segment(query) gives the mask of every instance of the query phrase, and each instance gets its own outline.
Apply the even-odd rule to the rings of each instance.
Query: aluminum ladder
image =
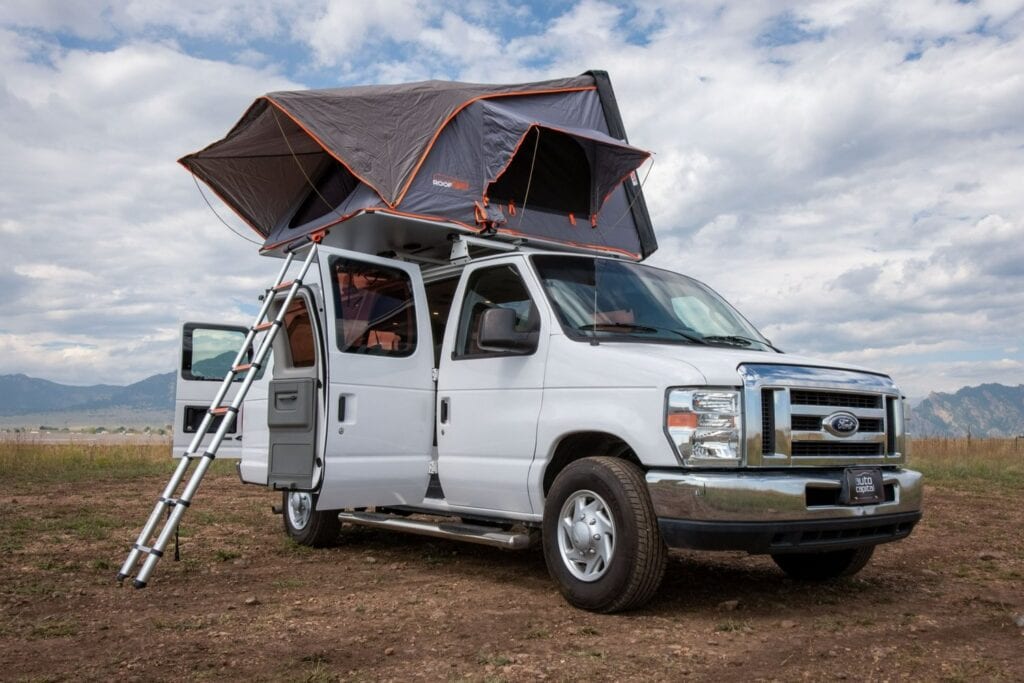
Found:
[[[204,477],[228,431],[234,423],[246,395],[269,351],[276,334],[283,324],[284,317],[317,255],[317,239],[312,237],[309,241],[289,249],[284,263],[272,287],[268,289],[261,309],[203,419],[190,445],[184,454],[117,575],[117,580],[120,584],[134,572],[141,557],[146,556],[133,581],[134,588],[144,588]],[[297,253],[307,247],[309,252],[294,280],[283,281]],[[237,376],[245,374],[233,401],[228,405],[221,405]],[[288,291],[276,316],[268,322],[267,317],[277,293]],[[222,418],[207,449],[200,454],[201,443],[217,417]],[[244,362],[257,334],[264,331],[268,332],[250,362]],[[175,493],[188,472],[193,461],[198,462],[182,493],[175,498]],[[170,511],[153,544],[147,545],[156,531],[165,511]]]

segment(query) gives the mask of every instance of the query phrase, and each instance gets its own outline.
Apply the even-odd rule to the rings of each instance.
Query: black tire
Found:
[[[304,492],[282,491],[282,514],[285,533],[297,544],[314,547],[324,547],[332,545],[337,541],[341,526],[337,511],[315,511],[317,494]]]
[[[587,457],[571,463],[555,479],[546,499],[543,522],[543,550],[549,572],[567,601],[578,608],[604,613],[618,612],[640,607],[652,598],[660,586],[665,570],[667,550],[660,536],[656,516],[646,488],[644,476],[639,467],[627,461],[610,457]],[[608,512],[592,530],[602,532],[604,519],[610,518],[611,551],[607,553],[604,533],[592,536],[586,525],[594,525],[594,518],[586,511],[579,526],[560,534],[564,507],[590,498]],[[573,557],[586,558],[588,550],[582,550],[593,538],[599,538],[592,545],[595,552],[609,561],[596,560],[595,578],[584,580],[576,575],[586,570]]]
[[[792,579],[807,581],[823,581],[840,577],[846,577],[854,575],[866,566],[873,554],[875,545],[851,549],[814,553],[773,554],[771,559]]]

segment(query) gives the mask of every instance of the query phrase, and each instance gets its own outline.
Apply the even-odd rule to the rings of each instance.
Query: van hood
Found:
[[[682,362],[704,377],[704,383],[711,386],[735,386],[741,382],[737,369],[741,365],[777,365],[824,368],[853,371],[888,377],[883,373],[859,366],[835,361],[805,356],[719,347],[666,344],[656,344],[602,341],[599,346],[604,352],[617,356],[614,362],[631,367],[658,367],[660,376],[665,377],[667,367]]]

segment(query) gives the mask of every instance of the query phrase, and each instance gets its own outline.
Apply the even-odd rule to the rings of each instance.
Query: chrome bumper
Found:
[[[831,497],[837,498],[842,485],[843,470],[794,470],[715,472],[652,470],[645,476],[657,517],[706,522],[769,522],[831,520],[919,512],[922,505],[922,475],[918,472],[905,469],[883,470],[883,483],[891,493],[891,500],[876,505],[848,506],[827,503]]]
[[[853,506],[838,504],[843,472],[838,470],[702,472],[652,471],[647,474],[647,482],[663,540],[668,546],[712,550],[743,550],[752,553],[824,552],[891,542],[908,536],[921,516],[922,480],[920,473],[903,469],[882,471],[887,501],[875,505]]]

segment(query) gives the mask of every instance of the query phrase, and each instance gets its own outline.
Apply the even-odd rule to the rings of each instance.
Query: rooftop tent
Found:
[[[584,247],[643,259],[657,248],[644,200],[634,172],[650,154],[628,145],[607,73],[589,72],[578,77],[514,85],[483,85],[433,81],[400,85],[270,93],[256,100],[224,138],[179,161],[207,185],[264,239],[264,250],[272,250],[312,231],[331,226],[329,243],[374,252],[412,245],[442,251],[451,232],[478,233]]]

